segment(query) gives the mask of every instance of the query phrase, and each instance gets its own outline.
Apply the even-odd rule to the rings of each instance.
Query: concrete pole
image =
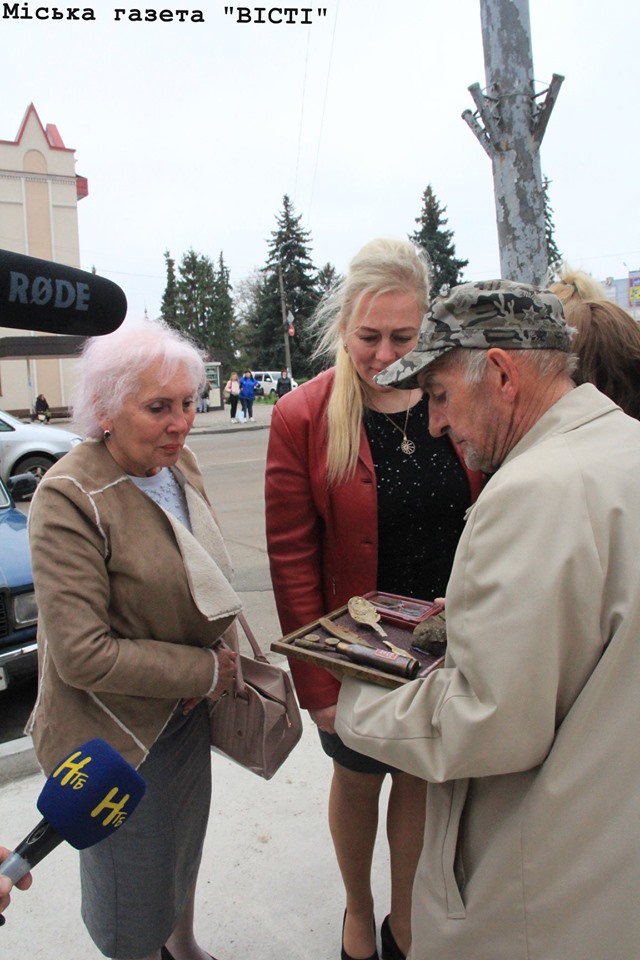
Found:
[[[563,78],[555,74],[541,104],[535,92],[528,0],[480,0],[486,86],[484,93],[477,82],[468,88],[476,105],[476,114],[469,109],[462,114],[492,161],[497,224],[502,278],[539,284],[544,281],[548,266],[546,250],[542,180],[539,148]]]

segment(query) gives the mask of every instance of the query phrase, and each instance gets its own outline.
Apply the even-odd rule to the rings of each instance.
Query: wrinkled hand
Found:
[[[233,681],[235,674],[235,662],[237,654],[225,647],[218,647],[215,652],[218,659],[218,669],[219,671],[217,684],[213,691],[208,695],[208,699],[217,700],[226,691]],[[186,698],[182,699],[182,710],[184,715],[188,714],[200,703],[206,698],[202,696],[198,697]]]
[[[309,714],[312,720],[318,727],[321,731],[331,734],[335,734],[335,721],[337,704],[334,704],[328,707],[309,710]]]
[[[209,694],[209,698],[213,700],[219,699],[222,695],[232,685],[235,674],[235,665],[237,657],[237,653],[225,647],[218,647],[216,650],[218,661],[219,672],[218,681],[213,691]]]
[[[8,877],[0,876],[0,914],[8,908],[11,899],[10,892],[13,886],[12,882]],[[21,890],[26,890],[31,886],[32,880],[32,876],[30,872],[17,882],[16,887]],[[0,864],[10,855],[10,851],[4,847],[0,847]]]

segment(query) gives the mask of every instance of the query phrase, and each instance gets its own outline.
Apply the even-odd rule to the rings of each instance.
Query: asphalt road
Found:
[[[192,435],[188,443],[198,458],[202,471],[206,490],[217,513],[232,559],[235,571],[233,585],[243,601],[247,618],[266,652],[271,641],[279,638],[280,634],[269,574],[264,525],[264,469],[269,430],[235,430],[224,433]],[[13,686],[0,693],[0,742],[7,742],[20,737],[36,696],[37,687],[34,681]]]

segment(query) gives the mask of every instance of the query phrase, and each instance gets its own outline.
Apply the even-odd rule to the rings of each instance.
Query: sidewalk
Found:
[[[255,422],[240,423],[232,424],[230,420],[230,407],[225,404],[224,410],[215,409],[206,413],[197,413],[191,433],[215,433],[238,430],[243,431],[262,429],[270,425],[271,417],[274,408],[273,404],[256,400],[253,407],[253,415]],[[241,408],[238,406],[238,415]]]
[[[275,404],[255,400],[253,410],[254,422],[245,422],[231,423],[229,406],[225,404],[224,409],[213,409],[206,413],[197,413],[191,432],[193,434],[221,433],[231,431],[246,431],[266,428],[270,425],[271,417]],[[50,423],[72,431],[76,430],[71,418],[57,418]],[[238,415],[241,407],[238,407]]]
[[[214,787],[210,823],[203,854],[196,906],[196,931],[202,945],[221,960],[338,960],[344,906],[342,888],[329,834],[326,813],[331,764],[319,746],[315,730],[307,720],[302,740],[279,772],[268,783],[217,755],[212,755]],[[5,960],[97,960],[101,956],[90,939],[81,920],[77,852],[64,843],[33,869],[34,884],[26,894],[16,891],[0,932],[0,956]],[[0,820],[3,843],[14,847],[40,820],[35,804],[45,779],[37,773],[0,788]],[[389,911],[386,848],[382,821],[373,870],[378,925]]]

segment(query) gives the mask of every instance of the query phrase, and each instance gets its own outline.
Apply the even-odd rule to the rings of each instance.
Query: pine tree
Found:
[[[224,261],[223,253],[220,252],[217,267],[214,274],[213,327],[213,347],[216,355],[216,359],[221,361],[225,369],[231,370],[235,361],[235,337],[236,325],[229,271]]]
[[[553,219],[553,209],[551,206],[549,198],[549,186],[551,182],[545,175],[542,182],[543,193],[543,199],[546,247],[548,267],[552,270],[558,266],[564,259],[557,245],[555,238],[555,225]]]
[[[253,352],[253,364],[258,368],[277,370],[285,366],[284,336],[289,323],[284,325],[279,275],[281,270],[285,301],[285,313],[293,315],[294,335],[289,338],[291,365],[296,377],[307,377],[313,372],[310,359],[313,347],[308,324],[319,298],[316,282],[316,272],[310,256],[310,233],[300,225],[301,215],[296,216],[290,198],[284,195],[282,212],[276,216],[277,228],[268,244],[268,259],[263,269],[264,281],[257,290],[257,300],[248,320],[247,345]]]
[[[422,194],[422,213],[415,221],[419,228],[408,238],[426,251],[430,259],[432,269],[431,288],[434,296],[444,292],[443,288],[447,289],[462,282],[461,272],[468,264],[468,260],[456,259],[453,238],[453,231],[444,229],[448,221],[444,216],[447,208],[440,206],[430,184]]]
[[[161,303],[161,316],[164,321],[174,327],[178,327],[176,307],[176,298],[177,290],[175,268],[175,259],[172,258],[169,251],[165,251],[164,255],[166,267],[167,280]]]
[[[317,288],[321,297],[325,296],[340,282],[342,278],[332,264],[328,262],[319,269],[317,275]]]
[[[215,293],[215,278],[213,266],[209,258],[190,249],[183,256],[176,275],[175,270],[175,261],[166,253],[165,257],[167,265],[167,284],[162,301],[161,315],[164,320],[179,330],[207,353],[211,353],[215,345],[215,319],[214,315]]]

